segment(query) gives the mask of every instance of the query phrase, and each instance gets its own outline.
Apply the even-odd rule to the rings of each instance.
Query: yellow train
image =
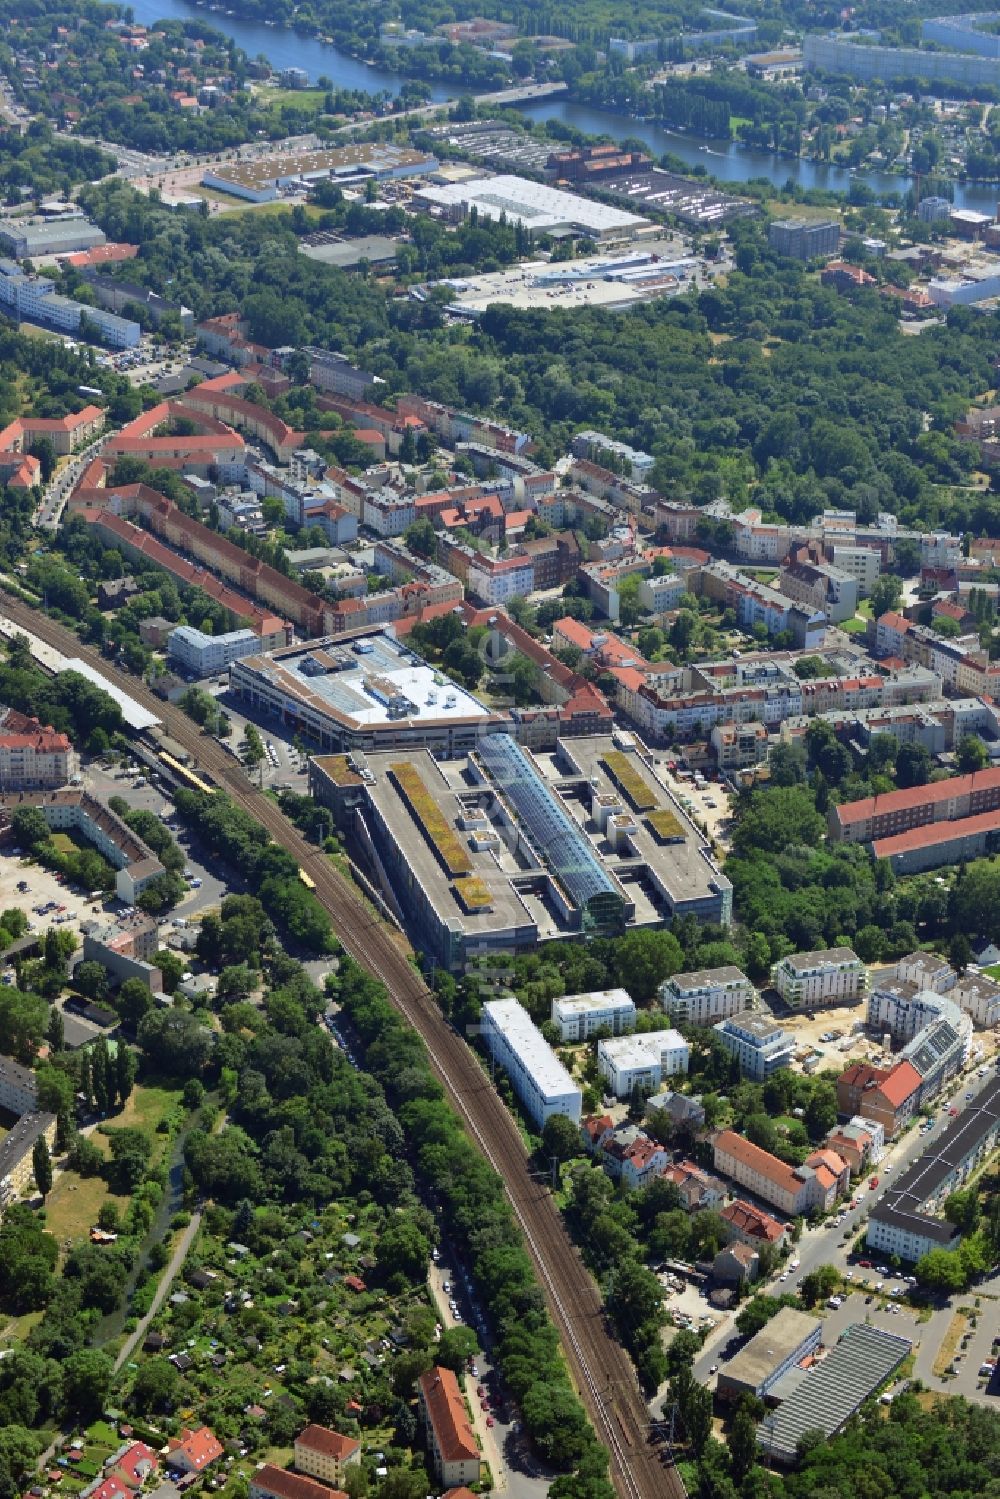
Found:
[[[298,871],[298,876],[303,885],[310,890],[315,890],[316,887],[315,882],[305,869],[300,867]]]
[[[168,771],[183,784],[191,789],[197,790],[209,795],[215,795],[216,788],[205,781],[192,770],[167,752],[160,750],[158,757]]]

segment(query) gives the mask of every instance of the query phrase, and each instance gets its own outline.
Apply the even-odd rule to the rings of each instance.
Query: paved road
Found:
[[[53,530],[57,528],[69,496],[89,462],[98,455],[112,434],[106,433],[72,456],[69,461],[55,475],[45,491],[33,518],[37,526]]]
[[[483,1387],[495,1406],[502,1389],[500,1377],[493,1364],[490,1353],[492,1340],[489,1329],[481,1317],[477,1323],[477,1310],[459,1260],[443,1244],[440,1260],[430,1266],[429,1285],[442,1325],[446,1327],[458,1325],[448,1302],[454,1298],[460,1309],[464,1322],[476,1331],[482,1352],[476,1357],[477,1376],[467,1374],[463,1380],[481,1450],[490,1466],[494,1493],[505,1494],[511,1499],[543,1499],[556,1474],[544,1470],[536,1456],[527,1449],[527,1443],[510,1422],[502,1422],[494,1416],[494,1426],[489,1428],[476,1387]]]
[[[189,1222],[182,1231],[170,1260],[157,1286],[149,1311],[140,1320],[134,1331],[130,1334],[115,1360],[114,1369],[117,1373],[126,1363],[144,1338],[166,1295],[183,1264],[201,1224],[203,1211],[199,1208],[192,1214]]]

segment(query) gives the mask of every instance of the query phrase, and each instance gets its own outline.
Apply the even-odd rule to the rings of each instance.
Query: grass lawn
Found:
[[[63,854],[68,854],[84,850],[88,845],[75,837],[72,832],[56,831],[50,834],[50,840],[57,851]]]
[[[736,138],[740,126],[747,123],[751,123],[750,118],[733,115],[730,118],[730,130],[732,138]]]
[[[118,1434],[108,1423],[102,1420],[97,1420],[85,1432],[88,1441],[108,1445],[112,1450],[116,1449],[120,1442]]]
[[[100,1209],[107,1200],[115,1201],[122,1216],[128,1211],[129,1197],[114,1196],[100,1177],[80,1178],[70,1171],[59,1176],[46,1202],[46,1227],[61,1246],[68,1241],[75,1242],[87,1237],[91,1227],[96,1224]],[[95,1144],[100,1142],[95,1135]]]
[[[152,1160],[157,1161],[168,1146],[169,1138],[166,1134],[157,1134],[157,1126],[176,1109],[181,1107],[182,1090],[178,1087],[149,1084],[142,1084],[135,1087],[124,1108],[105,1122],[112,1128],[132,1127],[140,1129],[150,1140],[152,1147]],[[95,1131],[95,1140],[100,1141],[100,1135]]]
[[[254,92],[262,108],[276,107],[291,105],[299,109],[317,112],[322,111],[326,97],[326,91],[321,89],[302,89],[258,87]]]
[[[845,633],[852,634],[862,634],[866,632],[867,628],[867,620],[856,616],[848,620],[841,622],[840,627]]]
[[[32,1330],[41,1320],[44,1315],[43,1309],[23,1314],[0,1325],[0,1343],[12,1346],[20,1346]]]
[[[988,976],[995,979],[1000,979],[1000,964],[985,967],[982,971]]]

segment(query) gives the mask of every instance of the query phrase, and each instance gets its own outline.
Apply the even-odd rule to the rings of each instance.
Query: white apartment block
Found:
[[[0,1109],[19,1117],[31,1112],[37,1108],[37,1080],[34,1072],[6,1056],[0,1056]]]
[[[756,1082],[762,1082],[779,1070],[790,1066],[794,1048],[792,1036],[767,1015],[760,1013],[738,1016],[731,1016],[715,1024],[713,1033],[729,1053],[736,1058],[739,1064],[741,1076]]]
[[[414,497],[403,497],[389,489],[372,494],[366,492],[362,498],[362,525],[382,537],[401,536],[416,518]]]
[[[609,1090],[617,1097],[628,1097],[636,1086],[649,1093],[658,1091],[664,1077],[688,1073],[690,1046],[675,1029],[599,1041],[597,1051],[598,1072],[608,1083]]]
[[[747,976],[733,964],[718,968],[676,974],[661,983],[658,991],[661,1006],[673,1021],[696,1026],[710,1025],[753,1008],[755,992]]]
[[[857,582],[859,594],[863,597],[870,593],[881,572],[881,559],[879,551],[873,548],[834,543],[831,558],[833,565],[854,578]]]
[[[895,967],[895,974],[900,981],[915,985],[917,989],[932,991],[939,994],[947,993],[953,988],[957,980],[957,975],[947,960],[932,953],[918,950],[898,960]]]
[[[587,1041],[599,1031],[606,1029],[616,1036],[635,1030],[636,1008],[633,1000],[623,988],[617,988],[555,999],[551,1003],[551,1021],[559,1027],[561,1042]]]
[[[983,973],[968,972],[950,993],[950,998],[970,1017],[975,1027],[985,1029],[1000,1025],[1000,984]]]
[[[864,997],[867,980],[866,967],[851,949],[842,947],[788,955],[775,965],[772,971],[772,983],[789,1007],[805,1009],[856,1002]]]
[[[879,1034],[888,1033],[895,1041],[908,1042],[943,1013],[954,1008],[952,1001],[929,989],[915,990],[912,984],[897,980],[874,986],[868,1000],[868,1025]]]
[[[468,592],[488,606],[500,606],[517,596],[525,596],[531,592],[534,586],[534,563],[529,559],[513,557],[496,560],[484,559],[478,564],[470,564],[467,580]]]
[[[642,579],[639,586],[638,599],[644,609],[657,614],[666,612],[677,607],[685,591],[685,584],[683,578],[676,574],[665,574]]]
[[[261,638],[249,629],[236,630],[217,636],[207,635],[197,628],[184,625],[172,631],[167,642],[167,656],[184,670],[199,677],[209,677],[225,670],[236,660],[261,653],[263,646]]]
[[[540,1129],[551,1115],[562,1114],[579,1124],[582,1110],[582,1093],[521,1005],[514,998],[486,1002],[481,1012],[481,1033],[489,1055],[506,1071],[516,1094],[534,1124]]]

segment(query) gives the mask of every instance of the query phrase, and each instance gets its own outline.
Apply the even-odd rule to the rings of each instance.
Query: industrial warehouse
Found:
[[[416,747],[403,758],[397,751],[321,757],[310,763],[310,788],[314,798],[331,807],[356,856],[369,869],[398,918],[441,966],[458,971],[473,954],[524,948],[574,933],[612,934],[633,926],[654,926],[683,913],[726,924],[731,918],[731,886],[715,865],[706,842],[646,764],[607,735],[558,740],[553,752],[533,755],[504,732],[486,733],[468,753],[444,760]]]
[[[256,203],[273,201],[289,190],[300,191],[328,178],[343,183],[369,178],[379,181],[427,173],[437,166],[436,159],[416,150],[385,143],[370,142],[329,149],[266,157],[251,162],[233,163],[206,170],[201,185]]]
[[[451,219],[460,220],[475,209],[482,219],[506,219],[534,232],[558,235],[586,235],[598,242],[627,240],[654,230],[650,220],[633,213],[515,175],[497,175],[441,186],[422,186],[414,195],[414,206],[436,211]]]

